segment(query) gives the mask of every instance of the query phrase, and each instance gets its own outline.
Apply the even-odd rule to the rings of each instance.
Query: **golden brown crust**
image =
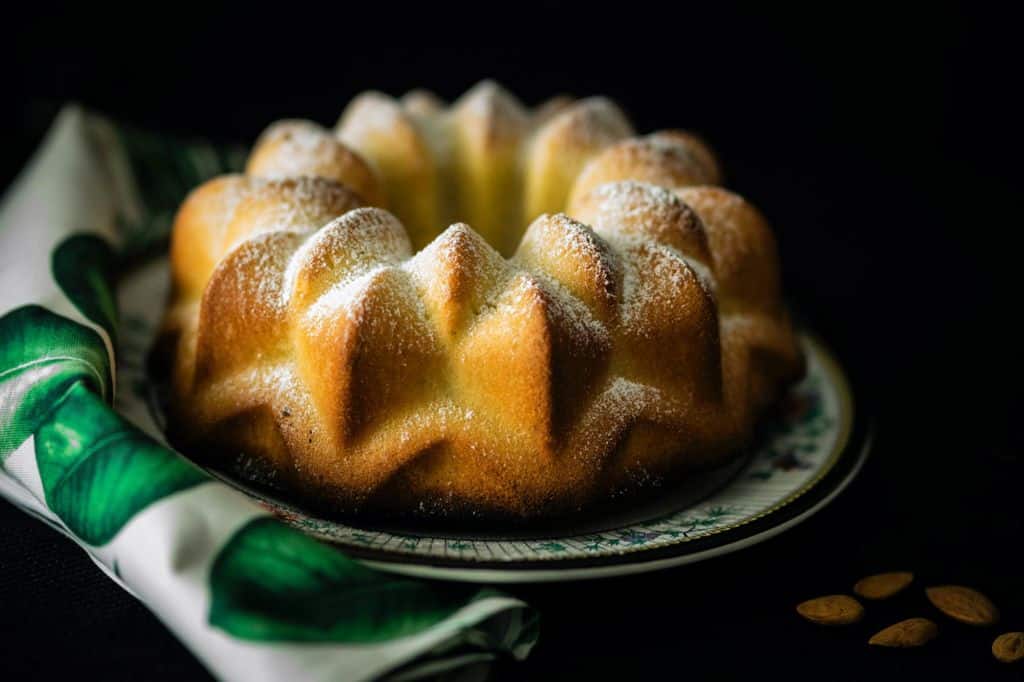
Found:
[[[701,216],[707,234],[721,296],[746,306],[754,306],[761,310],[777,312],[781,309],[781,285],[775,240],[766,220],[758,210],[738,195],[722,188],[710,186],[678,188],[677,195]]]
[[[632,127],[620,109],[612,101],[595,96],[564,107],[546,118],[541,119],[542,123],[530,141],[525,167],[525,186],[524,190],[525,214],[528,220],[545,213],[554,213],[563,209],[573,183],[583,167],[606,147],[632,134]]]
[[[630,180],[652,184],[672,189],[688,186],[713,183],[717,174],[716,168],[707,166],[702,154],[685,138],[674,132],[670,133],[657,133],[641,137],[629,138],[609,147],[586,165],[573,185],[569,205],[575,203],[578,197],[603,184],[623,180]]]
[[[710,150],[686,134],[674,132],[623,140],[629,126],[605,99],[555,105],[545,114],[530,113],[497,86],[485,82],[449,109],[423,93],[397,101],[372,93],[351,104],[340,125],[341,138],[356,148],[320,176],[267,181],[238,175],[212,180],[189,195],[175,221],[171,260],[174,288],[163,331],[173,365],[170,429],[176,444],[225,465],[241,451],[279,483],[334,509],[533,518],[562,513],[729,458],[745,443],[761,413],[802,370],[801,353],[781,301],[774,242],[761,214],[733,193],[700,185],[720,177]],[[382,209],[365,207],[367,190],[345,189],[372,177],[350,170],[373,165],[401,221]],[[278,158],[269,132],[249,170],[293,166],[317,174],[318,160]],[[459,223],[439,234],[438,215],[463,211],[489,223],[486,237]],[[557,197],[556,211],[536,217],[507,259],[492,244],[510,254],[525,215]],[[446,193],[449,177],[462,189]]]
[[[516,99],[494,83],[484,82],[469,91],[453,105],[450,127],[452,143],[454,199],[460,209],[457,219],[471,225],[491,244],[501,252],[508,252],[515,247],[516,233],[507,229],[508,225],[522,224],[521,198],[522,194],[519,151],[529,131],[529,119],[526,111]]]
[[[171,235],[170,254],[175,295],[193,301],[200,297],[208,279],[222,255],[221,246],[225,229],[237,205],[251,185],[250,178],[238,175],[226,175],[214,179],[193,190],[187,197],[177,213]]]
[[[658,142],[668,143],[682,146],[691,158],[701,169],[705,184],[716,185],[721,185],[723,181],[723,173],[716,157],[709,145],[699,136],[692,132],[680,130],[663,130],[648,136]]]
[[[386,207],[386,200],[379,181],[370,166],[357,154],[344,145],[330,132],[313,122],[301,120],[286,120],[274,123],[260,136],[247,162],[246,173],[251,176],[269,179],[278,179],[304,176],[325,178],[344,185],[356,193],[368,205]]]
[[[388,208],[400,218],[409,231],[413,243],[418,249],[428,243],[441,220],[441,162],[431,147],[426,130],[419,119],[402,107],[399,102],[381,93],[369,92],[361,95],[351,102],[341,116],[335,130],[338,137],[342,142],[371,163],[382,180]]]

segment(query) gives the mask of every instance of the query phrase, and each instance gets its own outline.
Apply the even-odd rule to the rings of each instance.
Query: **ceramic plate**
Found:
[[[495,583],[570,580],[624,575],[685,564],[732,552],[768,539],[806,519],[832,500],[857,474],[869,449],[871,433],[862,415],[857,414],[849,384],[836,360],[821,343],[805,333],[802,340],[808,359],[808,374],[788,395],[778,416],[765,425],[750,454],[728,467],[703,474],[653,500],[565,524],[546,524],[544,531],[482,532],[440,532],[414,527],[374,526],[318,517],[268,492],[216,471],[211,472],[250,495],[290,525],[343,548],[345,552],[378,569],[431,578]],[[145,358],[160,312],[151,301],[162,300],[166,287],[166,260],[144,267],[119,289],[124,333],[119,371],[119,409],[149,431],[159,430],[161,416],[152,399],[152,383],[145,373]]]

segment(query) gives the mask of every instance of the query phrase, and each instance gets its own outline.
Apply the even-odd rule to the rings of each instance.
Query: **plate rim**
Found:
[[[411,577],[474,583],[538,583],[601,579],[627,576],[682,566],[733,553],[768,540],[798,525],[820,511],[837,497],[856,477],[867,458],[874,439],[874,425],[870,424],[848,472],[817,501],[802,511],[761,531],[705,549],[691,550],[693,542],[682,542],[672,546],[590,559],[555,559],[544,562],[520,562],[527,565],[517,565],[509,561],[502,567],[461,565],[440,565],[426,561],[413,561],[395,562],[352,557],[370,568]],[[650,558],[645,555],[675,549],[674,555],[660,558]],[[594,559],[602,559],[599,565],[584,566],[580,565],[566,566],[565,563],[598,563]],[[745,527],[740,526],[720,533],[724,536]],[[772,519],[772,512],[768,514],[761,519]]]

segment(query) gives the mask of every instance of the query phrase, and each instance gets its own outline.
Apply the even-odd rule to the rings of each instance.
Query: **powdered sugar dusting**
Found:
[[[332,181],[317,177],[299,177],[280,180],[256,181],[235,208],[229,224],[230,236],[227,248],[232,248],[242,241],[267,232],[286,231],[307,233],[318,229],[335,217],[360,205],[358,198],[342,186]]]
[[[609,99],[602,97],[592,97],[580,101],[566,108],[546,121],[537,133],[539,137],[557,133],[567,135],[574,145],[586,148],[602,148],[632,134],[632,127],[620,109]]]
[[[560,213],[531,229],[514,260],[505,260],[466,224],[453,225],[415,256],[405,231],[391,215],[374,208],[352,211],[351,194],[324,179],[296,178],[345,149],[324,130],[308,122],[287,122],[267,132],[287,148],[268,183],[253,183],[234,211],[230,238],[241,240],[230,266],[236,268],[242,312],[237,321],[226,304],[227,323],[247,332],[246,316],[263,312],[250,367],[219,386],[217,399],[236,409],[243,400],[268,406],[287,440],[275,461],[295,460],[295,473],[311,485],[335,486],[339,495],[367,499],[366,480],[386,483],[396,460],[439,445],[444,456],[465,457],[466,483],[459,477],[429,481],[436,499],[483,480],[472,476],[482,457],[493,458],[495,490],[465,497],[523,505],[570,496],[559,485],[590,484],[635,423],[690,405],[722,365],[715,322],[713,275],[701,260],[707,250],[696,215],[667,188],[630,180],[599,186],[582,196],[592,228]],[[513,199],[526,203],[523,174],[536,172],[553,195],[568,191],[585,160],[633,133],[621,110],[604,98],[581,100],[549,118],[531,116],[496,84],[484,82],[449,109],[433,99],[409,97],[406,106],[376,92],[358,98],[343,115],[337,134],[376,166],[405,177],[383,177],[392,204],[396,191],[414,192],[422,189],[410,164],[426,163],[438,188],[439,215],[455,214],[466,195],[448,191],[471,157],[482,183],[493,176],[487,155],[452,154],[452,144],[466,145],[469,136],[522,126],[519,176],[508,182]],[[702,170],[687,144],[669,135],[638,138],[614,146],[630,177],[686,185],[689,169]],[[324,378],[316,373],[318,354],[356,353],[338,391],[318,383],[317,401],[331,400],[330,414],[359,422],[351,431],[330,424],[306,387]],[[519,355],[529,366],[507,388],[482,376],[505,344],[528,343]],[[708,342],[689,344],[686,363],[707,361],[705,373],[656,367],[689,333]],[[626,477],[647,480],[658,464],[630,451]],[[463,466],[461,459],[436,460],[417,474],[426,480]],[[756,366],[745,343],[723,340],[743,362]],[[302,370],[295,370],[287,343],[299,343]],[[342,457],[324,466],[324,447],[338,448]],[[664,435],[654,429],[643,437],[686,439],[687,434]],[[708,389],[741,404],[748,396]],[[734,413],[734,407],[713,405],[705,409]],[[772,337],[783,353],[788,339]],[[235,354],[237,363],[248,362],[248,354]]]
[[[486,80],[478,84],[457,101],[452,112],[455,117],[482,127],[488,135],[513,138],[518,136],[528,123],[528,115],[516,98],[493,81]]]
[[[668,216],[669,212],[682,210],[682,202],[674,193],[667,189],[656,185],[630,180],[605,183],[591,190],[591,194],[599,201],[597,213],[621,219],[629,219],[633,224],[642,226],[653,233]]]
[[[574,220],[563,213],[543,216],[540,220],[544,220],[551,228],[546,232],[555,237],[547,243],[548,248],[553,249],[553,254],[559,258],[568,258],[576,261],[593,257],[595,255],[601,260],[610,261],[611,257],[604,242],[589,226]]]
[[[337,135],[347,144],[359,148],[359,143],[364,137],[392,133],[396,128],[409,126],[411,121],[398,102],[383,93],[371,92],[362,95],[352,102],[339,121]]]
[[[615,377],[601,395],[600,399],[604,404],[609,404],[615,413],[633,418],[640,414],[645,405],[660,400],[660,392],[655,388],[634,382],[622,377]]]
[[[473,277],[491,279],[507,268],[507,263],[496,251],[487,244],[481,236],[464,223],[453,224],[426,247],[402,266],[421,283],[429,285],[442,275],[442,271],[456,268],[465,271]]]
[[[408,237],[400,223],[388,212],[374,208],[358,208],[344,214],[319,230],[298,249],[291,259],[284,274],[282,290],[282,299],[285,303],[293,297],[299,277],[313,269],[326,270],[335,278],[344,279],[353,271],[361,270],[381,264],[396,265],[409,256],[411,249]]]
[[[700,221],[675,193],[659,186],[633,181],[621,181],[602,184],[590,191],[584,201],[596,201],[596,209],[592,211],[596,218],[596,224],[604,238],[621,250],[628,250],[646,243],[668,249],[672,257],[684,260],[688,266],[698,274],[703,286],[711,292],[715,287],[715,278],[710,267],[693,254],[694,242],[702,245],[705,241]],[[665,232],[670,228],[678,231],[671,235]],[[679,237],[686,241],[680,244]],[[679,250],[688,247],[687,252]]]
[[[305,314],[305,319],[319,326],[326,322],[336,318],[341,314],[345,314],[357,322],[359,321],[358,302],[364,298],[370,285],[377,276],[386,269],[386,266],[380,265],[362,273],[339,281],[331,287],[308,308]]]
[[[652,307],[664,310],[689,305],[689,300],[693,295],[692,285],[698,285],[704,297],[711,299],[715,298],[714,280],[709,270],[702,264],[688,259],[672,247],[632,235],[617,237],[614,243],[624,253],[632,254],[632,258],[627,255],[623,279],[623,303],[621,307],[622,326],[635,334],[643,336],[650,335],[654,330],[649,313]]]
[[[532,278],[524,278],[517,296],[530,295],[538,289],[546,294],[545,299],[549,302],[548,313],[551,319],[567,332],[567,340],[584,345],[595,342],[603,347],[611,344],[611,335],[608,329],[581,300],[571,294],[561,282],[543,273],[535,273]]]
[[[322,170],[344,162],[349,155],[347,149],[329,132],[313,122],[296,120],[279,122],[267,130],[257,143],[256,148],[270,150],[273,157],[262,157],[256,168],[250,167],[249,172],[270,179],[277,179],[313,175]]]
[[[287,232],[269,232],[240,243],[236,248],[229,252],[231,271],[238,286],[244,294],[236,299],[248,317],[262,316],[264,310],[281,310],[279,293],[282,273],[287,263],[288,251],[282,249],[274,242],[279,236],[294,234]],[[223,260],[220,267],[226,266]]]
[[[654,133],[641,138],[644,142],[659,153],[673,158],[676,162],[704,170],[703,164],[692,152],[690,148],[684,144],[677,138],[671,136]]]

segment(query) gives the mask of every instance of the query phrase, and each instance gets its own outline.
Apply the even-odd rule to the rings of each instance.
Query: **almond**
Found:
[[[997,608],[986,596],[975,590],[961,586],[948,585],[926,588],[926,595],[933,605],[946,615],[956,620],[970,625],[983,626],[991,625],[999,621],[999,613]]]
[[[868,599],[876,600],[889,598],[904,590],[914,579],[913,573],[907,572],[888,572],[865,577],[855,584],[853,590],[858,596]]]
[[[829,595],[801,602],[796,608],[797,612],[806,619],[817,624],[826,625],[845,625],[860,621],[864,614],[864,610],[861,604],[855,599],[847,595]]]
[[[869,640],[870,645],[899,648],[918,647],[935,638],[938,634],[938,629],[935,623],[928,619],[917,617],[899,622],[884,629],[872,636]]]
[[[1008,632],[1001,635],[995,639],[992,645],[992,652],[996,659],[1005,663],[1012,663],[1024,659],[1024,632]]]

